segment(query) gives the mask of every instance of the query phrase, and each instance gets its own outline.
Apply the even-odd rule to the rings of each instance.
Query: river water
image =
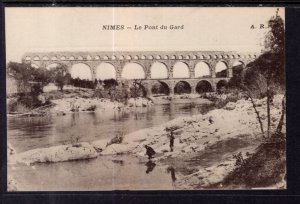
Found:
[[[14,117],[8,118],[8,140],[15,149],[17,153],[32,149],[70,143],[73,138],[79,138],[79,141],[92,141],[107,138],[111,138],[118,134],[125,134],[142,129],[160,125],[179,116],[189,116],[203,112],[203,106],[189,103],[172,103],[164,105],[155,105],[151,107],[143,108],[134,108],[129,111],[101,112],[103,111],[74,113],[61,116],[33,117],[26,118]],[[121,156],[101,156],[96,159],[68,162],[37,164],[33,166],[18,165],[13,167],[9,166],[8,169],[9,175],[13,177],[17,182],[18,186],[18,190],[35,191],[40,191],[79,190],[83,191],[90,190],[112,190],[116,189],[125,190],[175,189],[175,170],[170,171],[146,160],[128,155]]]
[[[114,111],[110,112],[106,111],[86,112],[67,114],[63,116],[56,116],[54,115],[42,117],[12,117],[8,118],[8,140],[16,150],[18,153],[28,150],[43,147],[47,147],[62,144],[69,144],[73,140],[79,139],[80,142],[91,141],[107,138],[111,138],[118,134],[127,134],[142,129],[160,125],[179,116],[190,116],[201,112],[202,105],[192,105],[189,103],[170,103],[172,104],[156,105],[146,108],[134,108],[124,111]]]

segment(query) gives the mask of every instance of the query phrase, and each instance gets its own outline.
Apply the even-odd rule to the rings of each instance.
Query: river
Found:
[[[12,117],[8,118],[8,140],[16,150],[18,153],[28,150],[43,147],[47,147],[62,144],[67,144],[71,143],[71,140],[77,139],[81,142],[86,142],[102,139],[111,138],[118,134],[127,134],[142,129],[160,125],[179,116],[190,116],[195,114],[199,114],[202,110],[203,105],[192,105],[189,103],[170,103],[172,104],[156,105],[145,108],[134,108],[124,111],[107,111],[85,112],[67,114],[63,116],[59,116],[53,115],[41,117]]]
[[[8,118],[8,140],[18,153],[32,149],[70,143],[74,138],[78,138],[80,142],[91,141],[113,137],[117,134],[125,134],[142,129],[160,125],[179,116],[189,116],[203,112],[203,105],[197,105],[189,103],[170,103],[172,104],[156,105],[145,108],[133,108],[128,111],[102,112],[103,111],[74,113],[61,116],[54,115],[43,117],[30,117],[26,118],[16,117],[12,117]],[[86,160],[69,162],[37,164],[33,166],[28,166],[20,164],[8,167],[9,175],[13,177],[18,183],[18,190],[37,191],[82,190],[80,191],[93,190],[112,190],[117,189],[124,190],[128,189],[135,190],[159,190],[176,189],[175,184],[176,177],[175,170],[171,167],[162,167],[143,159],[130,155],[125,155],[121,156],[102,156],[92,160]]]

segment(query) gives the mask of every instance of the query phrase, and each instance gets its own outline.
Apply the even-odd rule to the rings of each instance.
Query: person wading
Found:
[[[170,151],[173,152],[174,145],[174,141],[175,137],[174,136],[174,131],[172,130],[170,130],[170,136],[169,134],[170,144]]]
[[[149,161],[152,157],[153,159],[153,154],[154,156],[156,152],[153,150],[154,149],[147,145],[143,146],[146,148],[146,153],[148,156]]]

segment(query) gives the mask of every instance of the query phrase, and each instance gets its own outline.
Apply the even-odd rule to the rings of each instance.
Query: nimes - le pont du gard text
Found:
[[[102,28],[102,30],[123,30],[127,29],[130,30],[182,30],[184,29],[184,25],[150,25],[135,25],[132,27],[133,26],[117,25],[103,25]]]

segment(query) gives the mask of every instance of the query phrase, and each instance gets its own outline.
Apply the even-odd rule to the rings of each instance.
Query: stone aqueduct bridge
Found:
[[[195,93],[197,84],[201,81],[205,81],[209,83],[213,91],[215,91],[218,83],[222,81],[227,82],[232,76],[232,68],[235,62],[239,62],[244,66],[255,59],[259,55],[252,53],[243,53],[216,51],[153,51],[131,52],[127,51],[121,52],[105,52],[35,52],[25,53],[22,58],[22,62],[34,64],[40,68],[45,68],[52,64],[65,64],[70,74],[73,65],[82,63],[88,65],[91,71],[92,80],[96,79],[96,68],[102,63],[108,63],[114,66],[117,80],[122,80],[122,71],[125,65],[129,63],[136,63],[142,66],[145,74],[145,78],[142,83],[148,95],[151,94],[151,89],[154,84],[158,82],[168,85],[171,94],[173,94],[175,85],[180,81],[187,83],[190,87],[192,93]],[[168,77],[163,79],[155,79],[151,78],[151,65],[156,62],[163,63],[167,69]],[[189,70],[189,78],[173,78],[173,67],[178,62],[182,62],[186,64]],[[198,62],[203,62],[207,64],[210,72],[210,76],[195,78],[195,68]],[[219,62],[223,62],[227,68],[227,76],[220,78],[216,77],[216,64]]]

